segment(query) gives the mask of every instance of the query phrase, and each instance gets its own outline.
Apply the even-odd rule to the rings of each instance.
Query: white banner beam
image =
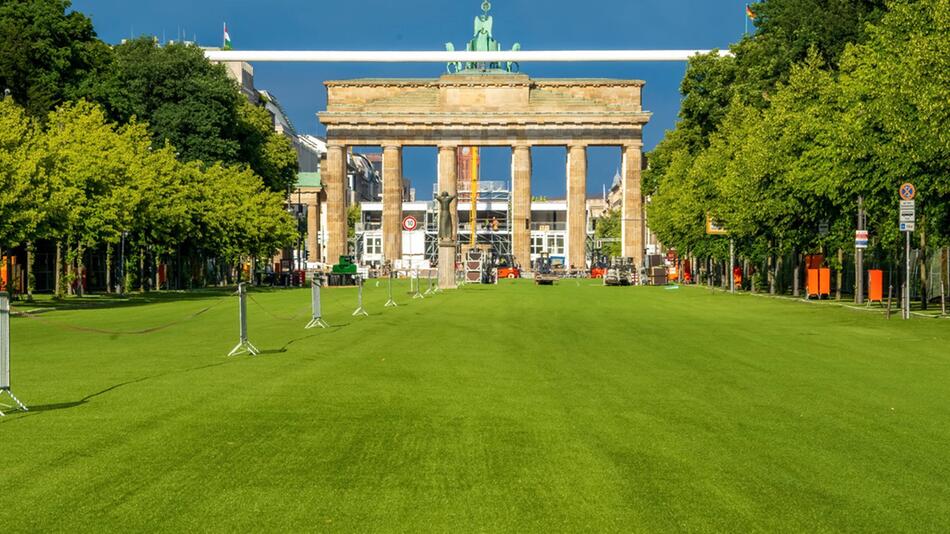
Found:
[[[554,51],[501,51],[497,52],[437,51],[281,51],[209,50],[204,53],[209,60],[224,62],[316,62],[339,63],[448,63],[452,62],[487,63],[517,62],[521,63],[544,62],[683,62],[698,54],[709,54],[711,50],[576,50]],[[720,50],[720,57],[732,56],[730,52]]]

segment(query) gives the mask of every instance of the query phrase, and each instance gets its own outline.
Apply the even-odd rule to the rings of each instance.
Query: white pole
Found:
[[[326,62],[365,63],[438,63],[467,62],[471,63],[530,62],[682,62],[700,54],[708,54],[712,50],[573,50],[551,51],[500,51],[496,52],[440,51],[291,51],[207,50],[205,54],[210,61],[235,62],[241,61],[254,62]],[[727,57],[733,55],[727,50],[719,50],[719,57]]]
[[[911,316],[910,308],[911,276],[911,262],[910,258],[911,242],[911,232],[905,232],[906,237],[905,256],[905,287],[904,302],[905,305],[904,318],[909,320]]]

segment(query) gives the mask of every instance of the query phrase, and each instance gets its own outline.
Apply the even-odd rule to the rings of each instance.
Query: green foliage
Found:
[[[268,256],[295,239],[296,225],[285,209],[283,194],[270,191],[256,174],[244,166],[217,164],[207,167],[198,162],[180,163],[170,145],[155,150],[146,126],[134,121],[121,127],[109,122],[100,106],[84,101],[65,104],[49,115],[46,130],[39,130],[23,111],[9,99],[0,103],[0,244],[14,244],[42,238],[69,242],[71,255],[77,249],[117,243],[125,231],[129,242],[165,256],[177,250],[193,250],[235,261],[243,257]]]
[[[904,181],[913,181],[921,192],[919,212],[931,241],[947,242],[950,225],[950,142],[946,132],[950,130],[950,55],[950,1],[934,0],[892,4],[886,13],[876,1],[770,0],[753,7],[760,16],[758,32],[734,47],[735,59],[693,58],[683,84],[684,98],[680,121],[650,155],[650,169],[644,173],[643,191],[649,198],[650,226],[666,246],[722,258],[724,238],[704,236],[703,221],[708,212],[727,225],[743,256],[757,261],[776,253],[829,250],[851,247],[858,196],[865,200],[873,243],[891,248],[897,239],[897,187]],[[825,220],[831,231],[819,236],[818,227]]]
[[[80,13],[73,11],[66,13],[71,3],[67,0],[4,0],[0,5],[0,90],[9,89],[17,102],[24,106],[28,115],[44,121],[46,114],[56,106],[75,95],[88,79],[103,69],[111,60],[111,50],[97,38],[90,20]]]
[[[295,176],[297,165],[296,153],[288,140],[274,131],[270,117],[266,111],[250,104],[227,73],[223,65],[210,63],[200,48],[184,44],[159,46],[150,38],[141,38],[129,41],[115,48],[116,60],[111,69],[93,86],[88,89],[88,95],[103,105],[113,120],[122,123],[137,119],[148,123],[156,147],[171,143],[182,161],[220,162],[227,164],[247,164],[273,191],[286,191]]]
[[[27,116],[25,110],[15,104],[11,98],[0,99],[0,248],[31,239],[35,236],[37,228],[44,218],[43,199],[45,189],[43,164],[45,155],[40,145],[40,134],[33,120]]]
[[[159,46],[150,38],[141,37],[115,47],[116,59],[111,69],[103,75],[96,86],[90,89],[91,95],[107,109],[111,118],[120,123],[129,121],[134,117],[149,124],[157,147],[169,142],[177,149],[181,160],[220,161],[232,162],[237,159],[241,148],[237,139],[238,123],[237,110],[241,97],[234,82],[227,76],[224,65],[213,65],[206,60],[200,48],[183,44]]]
[[[360,221],[362,217],[361,214],[361,207],[359,203],[354,203],[347,209],[348,234],[348,238],[353,238],[356,234],[356,226]]]
[[[604,243],[601,253],[611,257],[620,257],[622,249],[620,241],[622,221],[621,218],[621,210],[612,210],[605,213],[597,222],[595,230],[595,239],[616,239],[619,241]]]

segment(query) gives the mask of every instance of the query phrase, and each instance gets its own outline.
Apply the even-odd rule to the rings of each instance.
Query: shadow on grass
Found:
[[[177,371],[173,371],[140,378],[116,384],[97,392],[88,395],[76,401],[33,406],[27,405],[29,412],[22,412],[26,414],[41,413],[74,408],[83,405],[100,396],[126,386],[143,382],[164,376],[177,373],[184,373],[225,365],[232,362],[226,361]]]
[[[174,290],[140,293],[132,293],[121,296],[112,294],[97,294],[80,297],[72,297],[58,298],[47,295],[36,296],[33,301],[18,300],[13,303],[15,308],[28,309],[35,313],[40,313],[45,311],[99,309],[121,308],[143,306],[151,304],[171,302],[184,302],[216,298],[227,297],[235,293],[237,287],[220,287],[189,290]],[[264,286],[251,288],[250,293],[277,293],[301,288],[281,288]]]
[[[291,340],[286,343],[280,348],[259,351],[261,355],[275,354],[281,354],[286,353],[291,346],[299,342],[318,337],[320,335],[317,331]],[[327,329],[321,329],[327,333],[332,333],[335,331],[339,331],[344,325],[332,325]]]

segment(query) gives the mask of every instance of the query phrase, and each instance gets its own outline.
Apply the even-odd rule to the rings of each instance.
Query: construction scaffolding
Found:
[[[476,247],[487,247],[497,257],[509,257],[512,253],[511,200],[511,190],[508,182],[498,181],[479,181],[475,195],[473,195],[471,182],[463,183],[460,179],[457,204],[458,219],[458,241],[471,249],[473,241]],[[435,261],[438,256],[438,218],[437,207],[433,201],[433,207],[426,212],[426,258]],[[474,206],[476,215],[473,226],[471,216]],[[471,239],[474,227],[475,240]],[[436,195],[437,185],[432,189]]]

